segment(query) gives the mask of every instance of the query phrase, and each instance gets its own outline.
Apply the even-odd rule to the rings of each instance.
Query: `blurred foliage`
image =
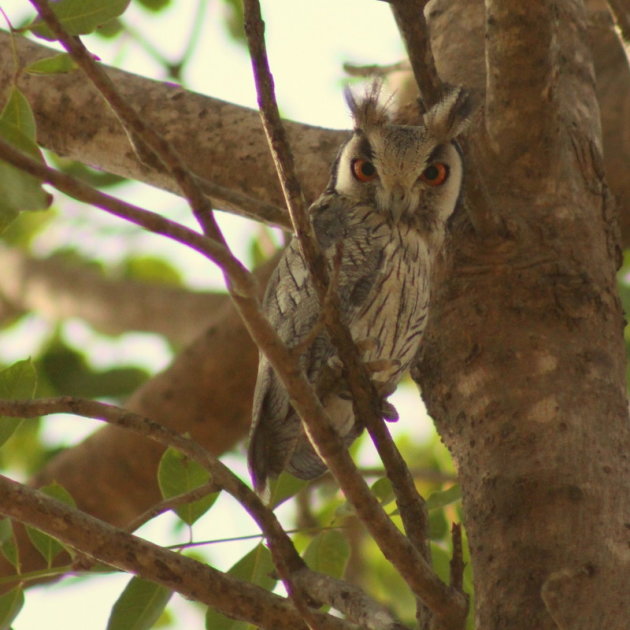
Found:
[[[142,384],[149,376],[145,370],[135,367],[118,367],[105,370],[95,370],[89,364],[84,354],[66,344],[59,336],[55,336],[48,343],[36,362],[38,373],[50,389],[50,395],[68,395],[92,398],[110,398],[120,402]]]
[[[89,185],[99,189],[104,189],[129,181],[120,176],[95,169],[77,161],[58,156],[51,152],[47,152],[47,157],[52,166],[67,174],[77,178]]]
[[[626,324],[624,331],[624,336],[627,360],[626,367],[626,381],[628,389],[630,390],[630,328],[627,324],[630,314],[630,250],[624,250],[622,265],[617,274],[617,284],[623,309],[625,314]]]
[[[92,33],[99,27],[120,15],[126,10],[129,4],[129,0],[110,0],[106,2],[99,0],[82,0],[78,2],[74,0],[57,0],[51,7],[66,32],[71,35],[82,35]],[[27,27],[32,33],[46,40],[56,40],[56,37],[44,21],[38,17]]]
[[[157,12],[162,10],[173,3],[173,0],[133,0],[138,4],[150,11]]]
[[[168,261],[164,259],[149,255],[131,255],[126,257],[120,266],[121,277],[149,283],[153,283],[174,286],[183,286],[183,279],[181,273]]]
[[[223,0],[224,4],[224,8],[225,24],[227,31],[236,43],[246,46],[247,44],[243,24],[244,12],[242,0]]]

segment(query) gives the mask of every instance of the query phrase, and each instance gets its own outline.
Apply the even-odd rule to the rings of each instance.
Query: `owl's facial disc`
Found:
[[[385,126],[364,131],[358,129],[342,150],[337,165],[334,184],[337,192],[361,203],[371,204],[396,221],[407,215],[411,218],[429,208],[437,209],[436,216],[448,218],[456,202],[461,182],[461,160],[452,143],[437,144],[424,128],[392,125]]]

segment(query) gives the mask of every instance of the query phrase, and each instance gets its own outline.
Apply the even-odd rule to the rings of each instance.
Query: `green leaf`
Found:
[[[127,258],[124,263],[123,273],[124,277],[145,282],[164,284],[172,286],[183,286],[183,281],[182,276],[178,270],[166,260],[157,256],[145,255],[135,255]]]
[[[6,630],[10,629],[12,623],[18,615],[24,604],[24,595],[21,587],[16,587],[0,596],[0,630]]]
[[[386,477],[382,477],[375,482],[371,487],[371,490],[383,507],[395,500],[395,493],[394,493],[391,481]]]
[[[267,590],[271,590],[275,586],[277,579],[273,576],[275,569],[269,549],[260,543],[233,565],[227,573],[239,579],[253,583]]]
[[[327,530],[321,532],[311,540],[303,555],[305,561],[311,569],[334,577],[339,578],[343,575],[350,555],[350,547],[344,535],[340,532],[336,530]]]
[[[440,509],[440,510],[435,509],[430,511],[429,516],[429,538],[433,540],[440,540],[446,537],[449,532],[449,522],[446,517],[444,510]]]
[[[0,370],[0,399],[11,400],[18,400],[31,399],[34,395],[37,381],[35,369],[31,360],[27,359],[15,363],[7,368]],[[24,420],[22,418],[6,417],[0,416],[0,446],[2,446],[11,436]]]
[[[51,204],[52,196],[43,189],[39,180],[33,176],[5,162],[0,159],[0,232],[17,217],[20,211],[37,210],[45,209]],[[0,119],[0,138],[17,149],[25,153],[43,163],[43,157],[37,146],[22,130],[7,119]]]
[[[208,483],[210,479],[210,473],[196,462],[190,460],[179,451],[169,447],[161,458],[158,470],[158,482],[163,498],[168,499],[191,491],[198,487]],[[218,493],[214,493],[188,504],[176,507],[174,511],[186,524],[191,525],[202,515],[209,510],[218,497]]]
[[[27,535],[46,562],[50,568],[55,557],[65,549],[70,552],[66,546],[50,535],[36,528],[30,526],[26,526]],[[70,494],[64,487],[54,481],[53,483],[42,487],[39,490],[46,495],[72,507],[76,505],[74,500]]]
[[[160,11],[162,9],[171,3],[172,0],[138,0],[138,3],[148,10],[156,12]]]
[[[113,607],[108,621],[107,630],[146,630],[151,629],[161,615],[171,597],[173,592],[165,587],[138,577],[133,577],[127,585]]]
[[[109,0],[105,2],[101,0],[60,0],[50,5],[60,21],[65,31],[70,35],[81,35],[93,32],[97,27],[122,14],[129,4],[130,0]],[[58,39],[41,19],[37,18],[28,28],[36,35],[47,40],[53,40]]]
[[[77,69],[78,67],[76,63],[70,55],[65,53],[64,53],[41,59],[31,64],[24,69],[26,73],[37,75],[51,75],[68,73]]]
[[[303,488],[307,485],[306,481],[299,479],[288,473],[284,472],[270,483],[270,495],[269,504],[272,509],[274,509],[285,501],[294,496]]]
[[[238,561],[228,572],[232,576],[244,581],[251,582],[270,591],[275,585],[277,580],[273,575],[275,568],[269,551],[264,545],[259,544]],[[247,623],[231,619],[216,610],[209,608],[207,609],[205,626],[207,630],[243,630],[249,627]]]
[[[55,499],[60,502],[71,507],[76,507],[76,503],[69,491],[56,481],[40,488],[39,489],[40,491],[50,497]]]
[[[446,490],[435,492],[427,499],[426,504],[427,510],[432,510],[446,506],[455,502],[461,498],[461,487],[457,484]]]
[[[36,140],[36,125],[34,115],[27,99],[21,91],[14,85],[9,92],[9,96],[0,115],[0,120],[12,125],[18,129],[25,136],[33,142]]]
[[[229,618],[212,608],[208,608],[206,613],[205,622],[205,626],[206,630],[244,630],[253,626],[245,622],[232,619]]]
[[[12,521],[8,518],[4,518],[0,520],[0,549],[3,555],[11,565],[17,569],[19,562],[19,552],[15,540]]]
[[[110,20],[99,26],[96,30],[96,34],[100,36],[105,39],[112,39],[124,31],[124,26],[121,20],[115,18]]]

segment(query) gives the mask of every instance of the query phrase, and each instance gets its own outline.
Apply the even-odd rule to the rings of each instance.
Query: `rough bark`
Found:
[[[110,67],[108,72],[122,95],[172,144],[195,174],[226,189],[243,192],[253,199],[284,208],[284,201],[257,111],[185,90],[178,86],[148,79]],[[99,94],[86,81],[82,73],[77,71],[64,75],[44,76],[22,75],[17,82],[29,100],[36,116],[39,142],[56,153],[112,173],[141,181],[174,192],[179,192],[174,182],[163,173],[149,168],[140,162],[119,122]],[[296,123],[287,123],[287,132],[299,158],[298,171],[305,184],[304,191],[307,201],[317,197],[325,185],[330,164],[345,133]],[[15,69],[9,35],[0,30],[0,99],[11,85]],[[54,54],[50,49],[17,36],[15,43],[21,65],[25,66],[40,58]],[[216,194],[213,199],[219,208],[247,212],[248,208],[237,208],[229,201]]]
[[[431,321],[416,375],[438,429],[458,464],[475,580],[477,627],[557,629],[627,628],[630,600],[627,515],[630,510],[630,424],[628,420],[622,314],[615,286],[615,273],[619,258],[616,219],[604,177],[593,66],[588,48],[586,20],[577,1],[554,6],[560,28],[554,35],[558,75],[549,79],[558,109],[557,123],[551,130],[545,122],[527,117],[530,88],[546,80],[542,74],[520,84],[513,74],[510,96],[511,144],[503,146],[505,135],[494,136],[493,152],[484,155],[484,175],[492,205],[507,233],[490,239],[474,233],[465,215],[460,216],[452,234],[450,267],[444,273],[432,306]],[[459,42],[465,40],[471,48],[483,47],[484,11],[481,3],[438,2],[433,5],[434,28],[440,33],[434,44],[440,73],[450,81],[465,67]],[[489,86],[488,100],[502,93],[483,74],[483,65],[476,63],[470,75]],[[496,54],[490,47],[486,62],[494,65],[510,45],[507,41]],[[485,35],[493,41],[492,28],[510,17],[496,14]],[[520,18],[535,26],[535,14],[524,4]],[[521,143],[529,128],[539,144]],[[542,163],[553,172],[550,178],[536,166]],[[495,116],[507,104],[498,101]]]

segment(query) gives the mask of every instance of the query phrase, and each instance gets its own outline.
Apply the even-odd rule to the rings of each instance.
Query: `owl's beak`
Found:
[[[393,185],[390,193],[393,204],[398,204],[404,201],[406,195],[404,187],[400,184],[397,183]]]
[[[398,221],[403,214],[407,211],[410,205],[410,197],[407,192],[407,190],[401,183],[394,183],[389,190],[389,198],[388,207],[395,222]]]

